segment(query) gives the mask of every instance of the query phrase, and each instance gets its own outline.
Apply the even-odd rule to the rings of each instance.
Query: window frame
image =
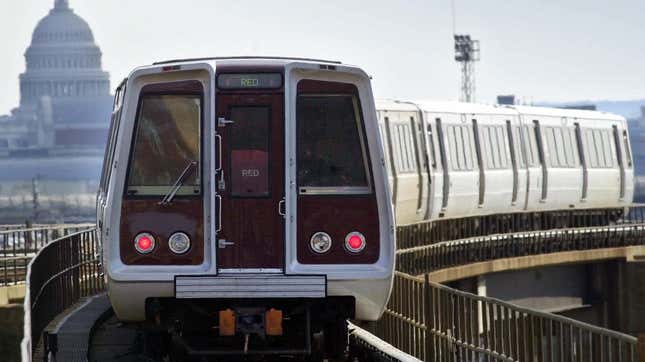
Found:
[[[200,91],[175,90],[151,91],[145,91],[145,88],[139,93],[136,114],[133,124],[133,130],[131,139],[124,185],[124,192],[123,194],[125,199],[153,199],[163,197],[174,185],[162,186],[137,186],[139,187],[159,189],[166,188],[166,191],[156,193],[155,191],[142,193],[137,192],[133,193],[129,191],[130,186],[129,183],[132,164],[134,157],[140,119],[144,98],[152,96],[180,96],[197,97],[200,102],[200,117],[198,130],[199,134],[198,138],[200,143],[199,154],[198,166],[197,175],[199,182],[198,187],[194,188],[192,193],[186,192],[182,192],[182,188],[186,187],[186,185],[182,185],[175,194],[174,199],[188,199],[201,198],[204,192],[204,184],[203,180],[204,166],[204,146],[205,104],[205,94],[204,90]],[[175,82],[167,84],[171,89]]]

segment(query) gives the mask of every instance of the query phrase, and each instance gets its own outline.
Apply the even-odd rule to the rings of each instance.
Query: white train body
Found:
[[[450,102],[408,102],[392,100],[376,100],[380,132],[386,146],[385,153],[397,224],[401,225],[427,220],[504,213],[587,208],[620,208],[629,206],[633,198],[634,171],[626,119],[622,117],[601,112],[521,106],[498,106]]]

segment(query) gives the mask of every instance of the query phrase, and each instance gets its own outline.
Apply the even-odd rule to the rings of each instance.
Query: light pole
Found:
[[[475,85],[474,62],[479,61],[480,59],[480,50],[479,41],[471,39],[470,35],[460,35],[454,34],[455,48],[455,60],[460,63],[462,68],[461,91],[461,101],[468,102],[473,102],[475,99]]]

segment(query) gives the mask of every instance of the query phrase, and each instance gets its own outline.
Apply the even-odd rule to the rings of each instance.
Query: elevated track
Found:
[[[493,298],[479,296],[456,290],[434,282],[431,276],[448,269],[502,260],[574,252],[621,250],[645,245],[645,209],[639,205],[624,213],[618,210],[566,211],[555,213],[508,214],[458,220],[443,220],[398,227],[397,272],[393,293],[384,317],[366,331],[353,325],[350,340],[352,354],[360,360],[480,361],[642,361],[637,338],[552,314],[519,307]],[[78,302],[103,293],[102,271],[98,255],[99,245],[93,228],[47,243],[30,262],[26,275],[25,320],[25,338],[22,344],[23,361],[30,361],[64,350],[55,326],[68,317]],[[107,335],[120,334],[110,329],[109,313],[93,322],[90,330]],[[80,337],[86,339],[89,351],[84,356],[92,356],[92,347],[96,353],[101,344],[88,333]],[[7,258],[4,267],[10,266],[13,261]]]

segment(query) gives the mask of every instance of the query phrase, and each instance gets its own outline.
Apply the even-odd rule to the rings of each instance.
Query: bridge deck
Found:
[[[111,307],[109,300],[106,294],[102,294],[88,298],[80,302],[50,324],[46,330],[50,341],[54,338],[57,348],[56,359],[60,361],[66,361],[73,362],[87,361],[91,335],[95,325],[106,317],[110,315]]]

